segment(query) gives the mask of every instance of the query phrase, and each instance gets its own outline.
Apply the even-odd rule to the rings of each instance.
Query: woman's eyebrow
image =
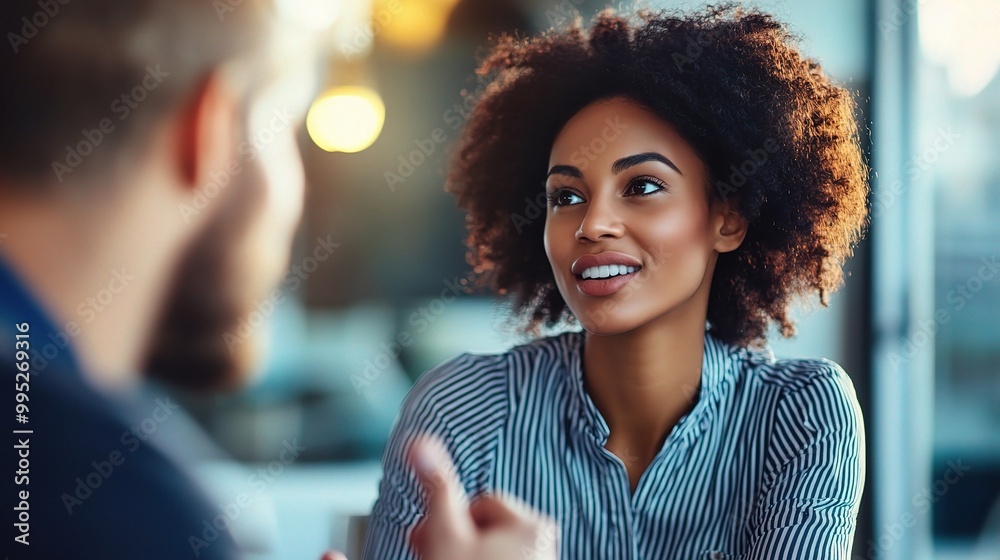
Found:
[[[546,177],[556,174],[566,175],[580,179],[584,178],[583,177],[582,171],[576,167],[568,165],[554,165],[549,171]]]
[[[615,161],[612,167],[612,173],[616,175],[628,168],[635,166],[648,161],[658,161],[668,166],[681,175],[684,175],[677,166],[668,158],[661,154],[653,152],[647,152],[639,154],[633,155],[622,158]]]

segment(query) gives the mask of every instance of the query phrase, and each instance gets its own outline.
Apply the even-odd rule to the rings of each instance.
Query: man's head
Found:
[[[75,227],[96,231],[118,223],[117,234],[127,236],[128,251],[156,253],[161,293],[146,311],[156,317],[136,366],[168,381],[208,387],[236,379],[251,363],[253,344],[227,345],[224,339],[274,286],[287,265],[290,243],[301,214],[304,178],[294,134],[312,86],[310,79],[293,79],[288,68],[311,68],[306,57],[280,58],[282,34],[264,0],[209,2],[202,0],[7,0],[0,9],[0,24],[8,40],[2,52],[2,71],[7,85],[0,117],[0,204],[51,211],[55,207],[74,217]]]

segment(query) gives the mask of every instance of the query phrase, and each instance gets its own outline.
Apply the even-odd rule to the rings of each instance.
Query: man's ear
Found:
[[[748,223],[729,200],[715,203],[713,210],[716,227],[715,233],[716,239],[715,250],[721,253],[734,251],[741,245],[747,233]]]
[[[240,122],[240,98],[229,86],[221,71],[217,70],[209,74],[191,96],[178,115],[179,121],[177,140],[177,162],[180,175],[185,184],[195,190],[207,183],[212,172],[224,171],[235,155]]]

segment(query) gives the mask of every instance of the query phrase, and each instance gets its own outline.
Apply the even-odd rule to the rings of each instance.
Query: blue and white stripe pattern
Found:
[[[581,370],[584,334],[567,332],[495,355],[463,354],[429,371],[419,379],[405,401],[385,453],[378,501],[370,518],[363,559],[370,560],[412,559],[406,537],[422,515],[424,497],[404,460],[405,447],[416,433],[435,433],[444,440],[454,459],[459,476],[470,498],[488,492],[504,492],[517,497],[556,519],[561,529],[560,559],[573,560],[749,559],[849,559],[864,480],[865,452],[862,416],[851,381],[841,367],[828,360],[775,360],[770,353],[726,345],[707,332],[698,404],[674,427],[632,494],[624,463],[604,448],[610,430],[584,389]]]

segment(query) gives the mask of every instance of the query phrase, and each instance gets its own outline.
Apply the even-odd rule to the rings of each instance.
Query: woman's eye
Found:
[[[658,182],[651,179],[637,179],[629,184],[626,190],[626,195],[637,196],[642,196],[649,195],[664,189],[664,186]]]
[[[567,206],[581,203],[584,200],[578,195],[566,190],[559,190],[553,192],[548,195],[549,204],[554,207],[563,206]]]

